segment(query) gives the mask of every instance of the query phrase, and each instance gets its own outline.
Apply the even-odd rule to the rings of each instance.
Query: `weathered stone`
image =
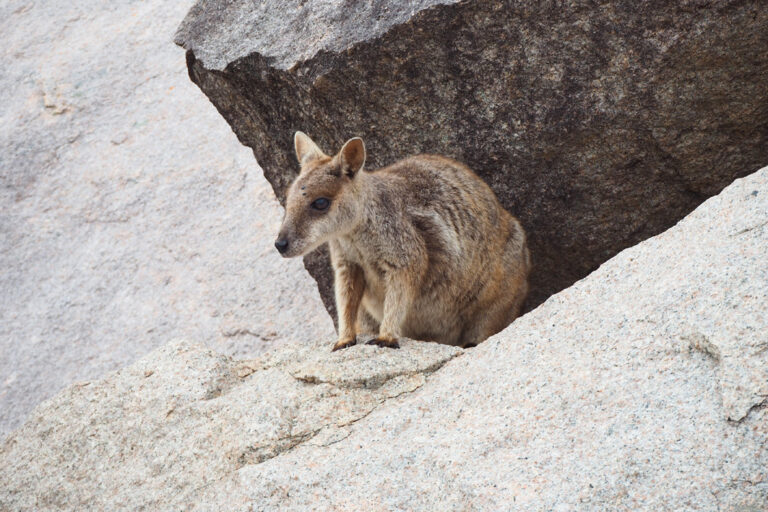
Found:
[[[768,500],[768,265],[768,170],[737,181],[667,232],[622,252],[584,280],[558,294],[479,347],[465,352],[445,345],[405,341],[400,351],[362,345],[331,353],[326,346],[293,346],[246,361],[236,361],[178,341],[101,381],[76,385],[38,407],[24,426],[10,436],[0,450],[0,510],[152,509],[165,510],[717,510],[763,511]]]
[[[5,466],[0,479],[0,509],[157,509],[182,504],[189,495],[248,464],[258,464],[307,442],[323,447],[348,437],[349,426],[391,398],[420,388],[426,376],[463,351],[456,347],[405,340],[400,351],[364,345],[334,353],[325,345],[283,347],[279,358],[271,357],[237,362],[181,340],[158,349],[130,367],[97,382],[81,382],[40,406],[21,430],[8,438],[0,453]],[[31,459],[24,454],[36,451]]]
[[[420,152],[440,153],[466,162],[491,185],[507,209],[520,218],[529,233],[534,263],[529,307],[582,278],[615,253],[667,228],[735,178],[756,170],[768,160],[768,10],[759,1],[647,2],[464,1],[459,3],[434,1],[315,2],[222,0],[197,2],[179,29],[175,41],[188,50],[189,74],[228,121],[242,143],[251,147],[280,201],[298,169],[291,145],[292,132],[300,128],[333,152],[350,136],[363,136],[369,149],[368,169]],[[312,255],[305,263],[318,282],[327,307],[332,310],[331,275],[323,252]]]
[[[300,262],[280,259],[272,244],[282,211],[252,156],[188,78],[183,52],[168,39],[192,2],[79,0],[75,2],[6,0],[0,3],[0,248],[0,438],[19,426],[36,405],[77,380],[92,379],[128,365],[175,337],[189,337],[232,356],[251,357],[285,342],[307,343],[317,338],[332,343],[335,336],[315,286]]]

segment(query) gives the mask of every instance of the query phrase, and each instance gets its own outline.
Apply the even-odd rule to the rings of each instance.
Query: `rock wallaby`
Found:
[[[372,344],[398,349],[399,336],[468,347],[476,345],[504,328],[518,316],[527,293],[530,262],[525,233],[518,220],[503,209],[489,186],[463,164],[443,156],[417,155],[372,172],[362,171],[367,153],[361,138],[351,138],[334,157],[327,156],[304,132],[294,134],[295,151],[302,170],[287,192],[285,215],[275,246],[285,258],[306,254],[327,241],[334,271],[339,337],[333,351],[355,345],[357,334],[375,334]]]

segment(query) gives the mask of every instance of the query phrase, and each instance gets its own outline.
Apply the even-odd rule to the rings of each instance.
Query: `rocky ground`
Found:
[[[586,278],[559,293],[482,345],[471,350],[404,340],[400,351],[362,345],[330,353],[333,329],[314,284],[298,260],[281,260],[271,245],[282,213],[250,150],[240,145],[226,123],[187,77],[183,52],[170,39],[193,1],[25,2],[10,0],[0,10],[0,282],[0,510],[647,510],[764,511],[768,494],[768,167],[736,181],[666,232],[619,253]],[[729,145],[720,160],[698,153],[683,137],[679,141],[694,158],[684,169],[705,177],[720,162],[742,159],[738,145]],[[751,72],[740,77],[755,90],[699,76],[713,87],[735,89],[758,104],[765,87]],[[726,41],[749,53],[765,33],[753,29]],[[731,7],[752,26],[764,20],[740,2]],[[765,134],[760,122],[748,123],[754,148]],[[409,12],[375,12],[380,24]],[[721,133],[717,124],[702,123],[702,133]],[[728,15],[728,1],[706,6]],[[739,66],[718,56],[710,65]],[[764,103],[748,112],[763,120]],[[690,31],[690,37],[708,37],[715,32]],[[709,106],[740,99],[729,94]],[[755,171],[747,165],[733,171],[740,175]],[[748,133],[728,120],[732,133]],[[761,55],[750,66],[762,69]]]
[[[255,355],[277,344],[333,338],[333,329],[315,287],[298,260],[281,260],[272,246],[282,213],[250,150],[243,148],[207,99],[188,79],[183,51],[172,43],[173,33],[193,2],[141,1],[24,2],[12,0],[0,4],[0,304],[0,439],[20,424],[33,407],[74,381],[95,378],[132,362],[176,336],[187,336],[226,354]]]
[[[145,509],[152,510],[638,510],[765,511],[768,498],[768,303],[768,167],[711,198],[671,230],[620,253],[587,278],[555,296],[479,347],[466,351],[442,345],[407,341],[399,351],[363,345],[332,353],[323,345],[284,348],[251,360],[234,360],[186,341],[176,341],[100,381],[79,383],[40,406],[0,449],[0,508],[11,510]]]

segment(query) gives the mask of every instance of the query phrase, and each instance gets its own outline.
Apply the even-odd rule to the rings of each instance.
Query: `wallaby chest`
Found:
[[[366,294],[370,294],[372,298],[383,301],[386,289],[385,286],[385,272],[380,263],[381,258],[372,247],[372,244],[368,243],[364,240],[357,240],[347,237],[341,237],[336,240],[331,249],[338,252],[338,259],[355,265],[362,269],[366,288]]]

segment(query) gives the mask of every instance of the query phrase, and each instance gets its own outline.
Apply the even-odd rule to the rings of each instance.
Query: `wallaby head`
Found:
[[[346,142],[338,154],[332,157],[327,155],[304,133],[296,132],[294,139],[296,155],[301,167],[300,173],[289,189],[286,197],[285,216],[275,246],[284,257],[303,256],[323,243],[352,231],[360,221],[362,213],[362,202],[358,196],[357,177],[365,162],[366,153],[362,138],[353,138]]]

